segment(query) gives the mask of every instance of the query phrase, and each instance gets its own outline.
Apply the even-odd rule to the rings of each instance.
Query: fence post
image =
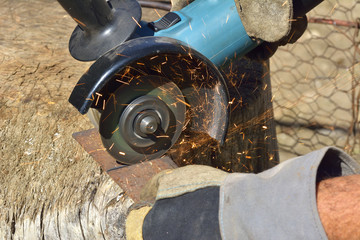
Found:
[[[221,146],[213,139],[206,134],[197,132],[186,132],[186,139],[191,139],[187,141],[180,139],[179,141],[187,143],[175,145],[169,152],[170,157],[179,165],[196,164],[210,165],[231,172],[260,172],[269,168],[277,164],[279,159],[272,105],[272,96],[268,61],[263,62],[251,61],[244,58],[237,58],[222,66],[221,70],[226,77],[229,90],[231,110],[229,128],[225,143]]]
[[[275,122],[274,118],[272,102],[273,97],[271,87],[270,76],[269,61],[259,62],[243,58],[236,59],[222,67],[223,72],[227,75],[230,97],[231,109],[231,115],[228,134],[226,142],[219,150],[217,154],[218,164],[217,166],[229,171],[238,172],[260,172],[269,168],[275,165],[279,162],[279,157],[276,136]]]

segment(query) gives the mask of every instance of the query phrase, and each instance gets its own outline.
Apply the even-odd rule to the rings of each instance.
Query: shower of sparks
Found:
[[[185,123],[178,120],[170,127],[178,129],[181,128],[182,132],[176,144],[168,150],[168,154],[176,157],[176,162],[182,165],[193,164],[202,159],[208,159],[215,162],[217,161],[216,157],[213,153],[221,154],[219,142],[210,136],[208,132],[214,131],[214,101],[219,101],[218,96],[222,94],[221,85],[210,67],[205,63],[198,59],[196,55],[192,55],[191,50],[181,45],[183,53],[176,54],[159,54],[147,57],[129,65],[114,76],[113,81],[118,83],[132,86],[136,90],[144,90],[137,87],[143,80],[142,76],[153,75],[164,77],[170,80],[182,89],[184,87],[192,91],[186,95],[186,100],[181,96],[174,95],[173,90],[161,85],[159,82],[153,84],[160,91],[157,95],[158,98],[164,101],[170,106],[181,104],[186,105],[186,114]],[[235,93],[230,100],[218,102],[223,112],[217,112],[225,117],[226,110],[230,104],[232,106],[231,111],[238,110],[248,104],[241,94],[242,85],[247,83],[249,76],[242,72],[240,74],[231,68],[226,76]],[[237,123],[229,127],[227,140],[225,140],[227,144],[232,144],[233,140],[240,138],[253,144],[255,149],[256,145],[250,140],[252,136],[246,136],[247,133],[246,128],[255,124],[261,124],[260,128],[267,125],[263,121],[269,117],[265,114],[257,119],[252,119],[244,123]],[[238,164],[248,164],[245,159],[253,161],[257,156],[251,152],[236,155],[244,161],[246,162]],[[167,133],[155,136],[155,141],[166,138],[171,138]],[[152,147],[147,147],[142,149],[152,154],[159,150]],[[230,162],[225,164],[222,168],[228,171],[232,168],[232,163]],[[259,85],[258,90],[266,90],[267,86]],[[108,120],[113,112],[110,112],[102,121]],[[252,169],[247,165],[242,167],[242,169]],[[119,128],[112,129],[112,134],[119,130]],[[101,100],[98,94],[96,101],[100,103]],[[163,96],[172,96],[171,101]],[[127,106],[127,103],[118,103],[118,105]],[[110,144],[109,150],[113,149],[114,144]],[[124,156],[125,152],[119,152],[120,155]],[[109,104],[107,100],[104,104]]]

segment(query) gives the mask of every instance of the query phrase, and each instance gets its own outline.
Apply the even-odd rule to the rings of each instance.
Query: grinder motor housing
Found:
[[[82,61],[97,60],[81,78],[71,94],[69,101],[83,115],[91,108],[97,109],[100,115],[99,129],[104,145],[113,157],[123,164],[132,164],[162,156],[177,141],[183,129],[188,128],[195,132],[202,132],[221,143],[225,141],[229,117],[229,98],[224,76],[221,72],[221,65],[236,56],[242,56],[255,48],[261,41],[250,38],[245,31],[233,0],[197,0],[178,11],[169,13],[157,21],[150,23],[141,20],[141,8],[136,0],[57,0],[78,24],[70,39],[69,50],[73,57]],[[313,1],[299,0],[300,5],[314,5]],[[136,89],[143,91],[140,95]]]

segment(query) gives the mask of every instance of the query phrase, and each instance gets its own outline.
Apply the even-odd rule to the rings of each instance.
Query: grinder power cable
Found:
[[[157,158],[166,153],[178,140],[181,134],[187,131],[206,135],[220,143],[225,141],[229,118],[229,98],[225,75],[222,71],[221,66],[236,56],[243,56],[259,45],[263,41],[248,35],[242,23],[239,13],[246,14],[245,4],[243,9],[235,4],[234,0],[196,0],[180,10],[168,13],[158,20],[153,22],[141,21],[141,5],[135,0],[57,0],[78,24],[71,37],[69,44],[69,51],[74,58],[83,61],[96,61],[80,79],[70,96],[69,101],[82,114],[86,114],[89,110],[97,116],[95,123],[98,127],[104,147],[119,162],[125,164],[133,164]],[[322,1],[298,0],[292,7],[301,9],[300,14],[304,14]],[[289,4],[286,0],[284,4]]]

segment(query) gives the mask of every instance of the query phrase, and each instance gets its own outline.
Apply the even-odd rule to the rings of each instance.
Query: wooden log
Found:
[[[104,180],[93,193],[91,197],[78,204],[71,204],[60,207],[48,209],[44,208],[32,218],[26,214],[26,211],[21,211],[20,215],[15,218],[15,213],[9,215],[10,219],[6,223],[2,222],[0,226],[0,233],[1,239],[49,239],[53,240],[68,239],[125,239],[124,227],[127,210],[133,202],[130,198],[125,195],[121,188],[108,177],[104,177]]]
[[[272,102],[272,93],[270,77],[269,61],[262,62],[252,61],[244,58],[234,60],[222,67],[223,71],[227,77],[230,96],[231,110],[231,115],[227,139],[224,145],[220,147],[216,154],[218,159],[217,166],[225,170],[233,172],[260,172],[272,167],[277,164],[279,160],[274,116]]]

